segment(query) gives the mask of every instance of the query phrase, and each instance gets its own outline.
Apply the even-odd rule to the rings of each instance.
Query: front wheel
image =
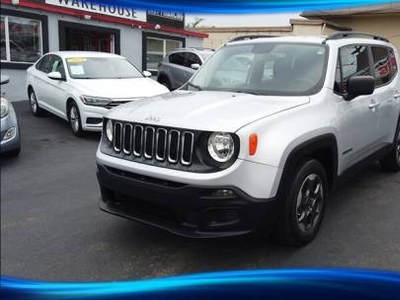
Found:
[[[387,156],[381,160],[380,161],[381,166],[383,170],[391,172],[396,172],[400,171],[400,119],[397,126],[397,128],[393,145],[391,150]]]
[[[70,106],[69,104],[68,114],[68,118],[70,126],[73,132],[76,136],[81,137],[84,135],[84,131],[82,129],[82,125],[81,118],[78,106],[77,105],[75,102],[71,102]]]
[[[276,234],[279,241],[285,244],[299,246],[305,245],[313,240],[317,233],[322,222],[325,205],[328,192],[328,186],[326,173],[323,166],[317,160],[311,159],[299,165],[293,175],[291,183],[283,194],[283,208],[277,225]]]

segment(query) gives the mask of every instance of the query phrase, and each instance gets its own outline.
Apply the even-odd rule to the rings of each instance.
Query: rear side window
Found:
[[[52,55],[45,55],[36,65],[36,69],[37,69],[47,74],[51,72],[52,64],[51,66],[52,60]]]
[[[339,64],[337,68],[336,80],[335,85],[335,91],[339,93],[343,94],[347,92],[347,81],[350,77],[359,76],[365,76],[372,75],[371,72],[369,62],[368,47],[365,45],[351,45],[340,48],[339,53]]]
[[[184,52],[176,52],[178,53],[174,53],[170,54],[169,58],[169,62],[173,64],[175,64],[183,66],[185,61],[185,56]]]
[[[398,70],[398,66],[396,60],[395,54],[393,49],[389,49],[389,57],[391,69],[391,72],[392,78],[396,75]]]
[[[387,48],[385,47],[378,47],[374,46],[372,47],[371,47],[374,64],[374,66],[375,86],[378,87],[384,85],[390,81],[391,79],[391,71],[389,53]]]

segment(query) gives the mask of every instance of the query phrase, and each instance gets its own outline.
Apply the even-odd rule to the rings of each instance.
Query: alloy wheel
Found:
[[[302,184],[297,197],[296,207],[296,211],[297,223],[300,230],[305,233],[309,233],[315,229],[321,217],[321,214],[324,202],[324,191],[323,182],[320,176],[316,174],[311,174],[305,178]]]
[[[33,113],[36,113],[37,111],[38,106],[36,97],[34,92],[31,92],[30,97],[30,106]]]
[[[70,110],[70,120],[71,126],[74,132],[78,132],[79,130],[79,115],[77,109],[75,105],[73,105]]]

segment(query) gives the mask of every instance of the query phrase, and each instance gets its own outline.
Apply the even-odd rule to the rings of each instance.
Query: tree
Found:
[[[190,23],[188,23],[188,28],[193,28],[193,29],[203,21],[205,20],[204,18],[196,17],[195,17],[194,21]]]

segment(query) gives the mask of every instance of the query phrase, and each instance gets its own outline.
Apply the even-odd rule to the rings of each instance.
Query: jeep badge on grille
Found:
[[[156,123],[160,121],[161,119],[162,118],[152,115],[148,116],[144,119],[147,121]]]

